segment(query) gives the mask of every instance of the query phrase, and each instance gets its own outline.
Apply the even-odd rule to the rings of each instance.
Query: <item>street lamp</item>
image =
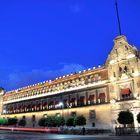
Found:
[[[62,108],[64,105],[64,103],[63,102],[59,102],[58,106]]]

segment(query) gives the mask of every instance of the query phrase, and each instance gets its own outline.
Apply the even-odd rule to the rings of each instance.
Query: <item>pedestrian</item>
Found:
[[[115,126],[115,130],[116,136],[118,135],[118,131],[117,126]]]
[[[85,127],[83,127],[82,130],[82,134],[85,135]]]

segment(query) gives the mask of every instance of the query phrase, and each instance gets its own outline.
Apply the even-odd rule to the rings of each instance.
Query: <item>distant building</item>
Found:
[[[134,124],[137,128],[138,124],[136,118],[137,115],[140,111],[140,52],[133,46],[129,45],[125,36],[119,36],[114,39],[114,46],[110,54],[109,54],[105,65],[100,67],[86,70],[72,75],[72,74],[57,78],[56,80],[45,82],[33,85],[23,88],[8,92],[6,94],[2,94],[0,99],[3,104],[2,107],[1,117],[12,117],[16,116],[19,120],[24,117],[28,121],[27,126],[38,126],[38,120],[44,116],[55,115],[69,116],[80,115],[84,115],[87,119],[87,127],[106,128],[111,128],[119,125],[117,121],[118,113],[123,110],[129,110],[133,113],[134,117]],[[101,49],[101,55],[104,53]]]

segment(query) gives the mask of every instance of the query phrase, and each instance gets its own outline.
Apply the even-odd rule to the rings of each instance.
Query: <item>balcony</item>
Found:
[[[108,104],[109,102],[102,101],[100,102],[90,101],[90,102],[88,101],[87,103],[83,102],[79,102],[79,104],[77,101],[77,105],[74,101],[74,103],[70,103],[66,105],[65,106],[65,103],[63,107],[57,107],[56,105],[46,106],[46,105],[41,107],[37,107],[33,108],[34,107],[27,108],[17,109],[19,110],[12,108],[14,109],[6,109],[7,111],[2,114],[13,114],[26,113],[35,112],[39,112],[53,110],[67,109],[74,108],[85,107],[103,104]]]

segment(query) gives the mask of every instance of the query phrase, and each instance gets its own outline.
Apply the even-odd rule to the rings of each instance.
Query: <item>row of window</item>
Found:
[[[122,73],[127,73],[128,71],[128,70],[127,66],[123,67],[125,68],[119,67],[120,77]],[[134,68],[132,68],[131,72],[133,75],[134,71],[135,73]],[[113,76],[116,77],[116,73],[114,72],[113,71]]]
[[[122,100],[132,99],[133,97],[132,90],[131,92],[130,88],[125,88],[120,90],[120,93],[121,97],[120,95],[121,99]]]
[[[86,97],[84,96],[79,97],[78,100],[74,97],[73,97],[69,100],[70,99],[65,99],[60,103],[64,103],[62,105],[58,104],[61,102],[58,100],[54,100],[47,102],[48,101],[41,102],[37,101],[36,103],[34,102],[26,103],[28,102],[22,103],[18,103],[5,105],[4,109],[6,114],[11,113],[16,113],[25,112],[40,111],[53,109],[68,108],[76,107],[81,106],[89,105],[93,105],[97,103],[104,103],[106,102],[106,98],[105,93],[100,93],[98,99],[96,99],[94,93],[93,95],[89,95],[89,96],[86,100]]]
[[[105,103],[107,100],[105,93],[100,93],[97,98],[95,95],[95,94],[88,95],[88,97],[84,96],[82,96],[78,97],[78,98],[74,96],[69,98],[65,98],[61,100],[57,98],[43,100],[31,101],[29,102],[9,104],[5,106],[6,113],[18,113],[22,112],[39,111],[55,109],[66,108],[79,107],[77,106],[93,105],[99,103]],[[133,98],[133,95],[130,89],[128,88],[124,89],[121,89],[120,92],[120,98],[121,100],[125,100]],[[60,107],[59,103],[61,102],[63,103],[63,107],[62,104]]]
[[[96,75],[92,75],[85,77],[87,78],[82,78],[74,80],[73,80],[66,82],[54,85],[46,86],[48,87],[43,87],[39,89],[35,89],[24,93],[18,93],[12,96],[13,95],[7,96],[4,97],[4,101],[6,101],[16,99],[27,97],[36,95],[45,93],[50,92],[65,90],[65,89],[72,88],[79,86],[85,85],[93,82],[97,82],[97,81],[101,80],[101,76],[98,74],[94,74]]]

